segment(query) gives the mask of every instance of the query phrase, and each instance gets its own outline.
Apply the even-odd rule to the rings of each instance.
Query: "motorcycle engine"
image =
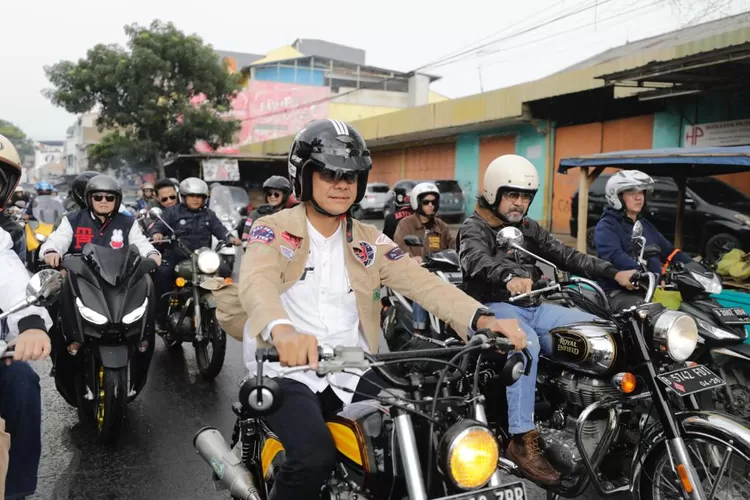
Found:
[[[571,371],[564,370],[556,377],[552,378],[549,382],[558,389],[567,403],[575,407],[582,409],[601,399],[611,395],[614,396],[620,393],[607,379],[598,379],[577,374]]]
[[[170,331],[178,334],[188,336],[192,334],[193,330],[193,319],[192,315],[188,314],[180,321],[180,318],[182,314],[179,310],[170,314],[168,319],[169,323]]]

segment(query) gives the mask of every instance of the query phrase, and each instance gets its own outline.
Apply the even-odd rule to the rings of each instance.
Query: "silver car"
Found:
[[[389,186],[384,183],[375,182],[367,184],[365,195],[355,212],[355,217],[359,219],[370,217],[382,217],[389,189]]]

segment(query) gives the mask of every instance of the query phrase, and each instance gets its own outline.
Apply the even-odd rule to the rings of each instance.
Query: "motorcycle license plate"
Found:
[[[681,396],[685,396],[699,392],[716,388],[725,385],[723,379],[704,366],[700,365],[696,365],[688,368],[684,368],[657,376],[658,380],[663,384]]]
[[[463,493],[456,495],[441,498],[436,500],[527,500],[528,498],[524,483],[519,481],[514,483],[506,484],[496,487],[492,487],[477,491]]]
[[[723,325],[745,325],[750,324],[750,316],[743,308],[717,308],[712,311],[714,315]]]

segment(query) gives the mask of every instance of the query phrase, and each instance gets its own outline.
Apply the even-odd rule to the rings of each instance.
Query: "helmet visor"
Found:
[[[4,162],[0,161],[0,210],[7,200],[11,195],[19,180],[20,174],[17,168]]]
[[[341,148],[316,148],[315,152],[311,153],[311,158],[321,167],[334,170],[346,170],[360,172],[366,172],[370,170],[372,166],[372,162],[369,150],[361,150]]]

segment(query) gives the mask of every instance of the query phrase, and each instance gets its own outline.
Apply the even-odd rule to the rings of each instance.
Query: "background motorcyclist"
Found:
[[[36,197],[41,196],[47,196],[52,194],[54,187],[50,182],[46,181],[38,181],[35,187],[36,191]],[[35,199],[31,199],[26,205],[24,212],[23,218],[27,220],[34,220],[33,210]]]
[[[647,194],[653,191],[654,180],[645,173],[635,170],[622,170],[610,176],[605,187],[605,194],[608,204],[595,230],[595,244],[598,257],[612,263],[617,270],[639,269],[632,241],[632,233],[635,222],[640,221],[643,228],[643,235],[646,239],[646,245],[657,245],[661,251],[659,256],[650,257],[647,263],[649,271],[658,275],[662,274],[662,262],[688,262],[692,260],[688,255],[678,250],[657,230],[655,226],[642,215],[647,202]],[[640,303],[644,298],[642,292],[624,290],[610,279],[602,279],[599,283],[609,296],[610,306],[615,310],[621,310]]]
[[[137,201],[138,205],[138,209],[149,209],[159,205],[155,197],[155,193],[154,184],[148,182],[141,185],[141,189],[142,195]]]
[[[164,178],[156,182],[155,186],[156,199],[160,207],[164,209],[174,206],[178,203],[177,187],[171,179]]]
[[[141,256],[151,258],[159,264],[161,260],[160,254],[146,238],[133,218],[122,214],[119,210],[122,199],[121,187],[115,178],[105,175],[97,175],[89,180],[84,191],[84,198],[87,204],[87,209],[67,214],[59,226],[41,247],[40,252],[46,263],[52,267],[57,267],[63,255],[70,253],[80,253],[86,244],[91,243],[116,249],[125,248],[132,244],[137,247]]]
[[[394,212],[387,215],[384,219],[384,224],[383,233],[390,238],[393,239],[399,222],[404,218],[414,213],[414,211],[411,206],[410,197],[405,188],[394,188],[395,199],[394,197]]]
[[[29,203],[29,198],[28,194],[24,191],[23,187],[19,185],[15,189],[12,195],[6,203],[5,206],[9,206],[14,205],[20,208],[25,208],[25,205]],[[16,202],[24,202],[23,206],[16,205]]]
[[[263,184],[262,189],[264,196],[264,203],[250,213],[247,219],[237,227],[238,234],[242,234],[242,239],[246,240],[249,234],[249,230],[253,222],[260,217],[271,214],[288,207],[288,203],[292,189],[289,180],[281,176],[276,175],[268,178]]]
[[[551,351],[550,329],[574,322],[594,320],[594,316],[575,309],[528,300],[515,305],[507,302],[510,296],[530,292],[534,282],[542,277],[533,260],[518,252],[500,250],[496,244],[496,234],[503,226],[510,225],[518,227],[524,235],[526,248],[562,268],[594,279],[607,278],[616,280],[621,286],[630,286],[629,279],[635,271],[618,271],[609,263],[579,252],[561,243],[535,221],[525,216],[538,189],[538,174],[532,163],[523,157],[515,155],[503,155],[492,161],[485,172],[483,189],[474,214],[466,219],[458,234],[459,257],[464,279],[464,291],[486,305],[499,317],[510,317],[518,319],[529,340],[529,350],[533,358],[532,370],[507,389],[508,417],[509,431],[513,436],[506,453],[527,477],[547,486],[559,484],[560,476],[540,451],[533,416],[537,365],[540,349],[547,353]]]
[[[4,340],[16,343],[13,361],[0,364],[0,498],[21,498],[32,495],[36,489],[38,467],[41,454],[41,392],[38,376],[26,361],[43,359],[50,354],[50,341],[46,332],[53,322],[42,307],[30,307],[8,316]],[[0,277],[0,310],[6,310],[24,298],[29,276],[25,268],[13,250],[13,241],[8,233],[0,228],[0,267],[3,271]],[[0,206],[3,206],[13,191],[21,176],[21,160],[15,148],[8,139],[0,134]]]
[[[380,341],[379,312],[372,302],[372,286],[386,285],[431,306],[436,313],[465,333],[470,322],[475,328],[485,326],[511,337],[516,345],[524,346],[525,341],[516,322],[497,320],[459,290],[419,266],[374,227],[351,219],[351,207],[364,196],[371,160],[364,140],[350,124],[331,120],[317,120],[308,124],[295,138],[289,154],[290,178],[302,206],[277,212],[254,223],[242,268],[238,296],[248,317],[244,345],[246,363],[254,359],[255,346],[271,341],[278,351],[282,366],[317,365],[317,343],[364,348],[377,353]],[[352,401],[354,389],[370,395],[378,389],[350,374],[337,374],[325,379],[310,373],[294,373],[278,380],[283,394],[279,408],[264,418],[272,431],[278,435],[286,451],[286,459],[277,474],[269,500],[284,499],[306,500],[319,498],[321,487],[335,466],[336,450],[324,420],[325,415]],[[271,363],[266,373],[278,373],[279,365]]]
[[[174,237],[178,239],[191,251],[211,246],[211,237],[215,236],[218,240],[237,245],[241,243],[239,239],[232,236],[213,211],[205,206],[209,192],[207,183],[198,178],[192,177],[181,181],[179,188],[180,203],[163,211],[162,220],[157,220],[150,231],[155,242],[161,241],[165,234],[170,235],[170,227],[174,232]],[[155,287],[160,306],[157,313],[157,329],[162,330],[167,307],[164,302],[166,294],[170,291],[174,282],[174,269],[177,263],[189,258],[175,242],[165,249],[162,265],[156,270]],[[227,277],[232,273],[223,263],[219,270],[221,277]]]
[[[398,224],[395,234],[395,243],[407,254],[421,263],[425,252],[435,252],[448,249],[455,249],[455,239],[448,225],[441,219],[435,216],[439,208],[440,194],[439,189],[432,183],[425,182],[416,185],[411,192],[410,205],[414,213],[402,219]],[[426,310],[417,303],[413,301],[413,326],[416,331],[423,332],[427,327],[428,314]],[[418,236],[423,242],[423,247],[410,247],[405,244],[404,239],[408,235]]]

